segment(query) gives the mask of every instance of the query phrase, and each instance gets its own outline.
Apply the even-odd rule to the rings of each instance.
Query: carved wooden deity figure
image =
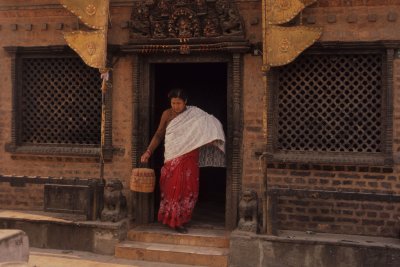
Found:
[[[153,29],[154,27],[153,33],[153,37],[156,38],[162,38],[166,37],[165,31],[165,27],[163,23],[164,22],[159,21],[155,21],[154,24]]]
[[[242,197],[239,204],[239,218],[238,229],[240,230],[253,232],[257,232],[258,224],[258,197],[256,191],[252,190],[246,190],[242,193]]]
[[[204,0],[196,0],[195,3],[196,1],[197,10],[197,14],[202,15],[202,14],[206,14],[207,10],[207,8],[206,1]]]
[[[181,17],[178,22],[177,26],[178,30],[178,37],[183,38],[187,38],[192,37],[191,28],[191,24],[188,18],[186,17]]]
[[[122,193],[123,186],[121,181],[117,179],[112,179],[106,182],[104,190],[104,207],[101,214],[101,221],[109,221],[116,222],[126,217],[127,215],[127,204],[126,197]]]
[[[169,15],[169,5],[167,1],[168,0],[160,0],[158,4],[158,9],[159,7],[161,17],[168,17]]]
[[[132,24],[131,29],[131,37],[135,38],[138,37],[145,37],[149,36],[150,32],[149,12],[149,8],[144,3],[138,2],[134,5],[133,11],[131,17]]]
[[[223,15],[221,24],[223,31],[224,34],[228,35],[232,35],[237,34],[242,32],[241,21],[241,20],[237,13],[235,9],[231,8],[229,8],[224,17]]]
[[[130,23],[130,40],[134,43],[139,39],[144,40],[149,39],[179,38],[181,42],[186,42],[191,38],[212,38],[222,36],[244,36],[242,19],[232,0],[153,0],[151,1],[134,1]]]
[[[215,19],[211,18],[207,18],[204,20],[204,24],[203,35],[206,37],[211,37],[218,36],[219,34],[217,27],[217,22],[215,22]]]

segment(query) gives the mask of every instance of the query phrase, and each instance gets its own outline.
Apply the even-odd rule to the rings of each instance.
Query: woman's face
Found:
[[[182,99],[177,97],[175,98],[171,98],[171,106],[174,112],[179,113],[180,113],[185,110],[186,105],[186,101],[185,101]]]

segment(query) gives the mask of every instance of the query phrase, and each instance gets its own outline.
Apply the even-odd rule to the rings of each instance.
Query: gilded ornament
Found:
[[[87,5],[85,9],[86,13],[90,16],[92,16],[96,14],[96,6],[92,5],[94,4],[91,4]]]
[[[190,54],[190,49],[189,45],[185,44],[182,44],[180,47],[180,54]]]
[[[291,8],[291,4],[290,0],[276,0],[274,4],[272,5],[276,8],[282,10],[287,10]]]
[[[317,1],[315,0],[263,0],[263,34],[264,38],[263,55],[263,71],[267,71],[274,66],[281,66],[290,63],[306,49],[318,40],[322,33],[322,29],[320,28],[304,26],[293,26],[289,27],[279,26],[278,25],[288,22],[296,16],[307,6]]]
[[[86,25],[92,28],[97,29],[105,29],[108,24],[109,0],[91,0],[89,5],[88,1],[78,0],[59,0],[60,3],[67,9],[74,14]]]
[[[305,7],[304,3],[300,0],[264,0],[265,2],[264,7],[265,5],[265,15],[264,17],[268,25],[269,24],[280,24],[285,23],[291,20],[301,12]]]
[[[106,66],[106,52],[107,42],[106,35],[105,31],[101,30],[87,32],[83,31],[79,31],[64,33],[64,37],[67,43],[83,60],[86,64],[92,67],[100,69],[104,69]]]
[[[265,38],[266,46],[265,52],[263,55],[264,65],[273,66],[279,66],[287,64],[291,62],[307,48],[312,45],[315,41],[319,39],[322,33],[322,29],[317,27],[299,26],[288,27],[278,26],[271,26],[267,30]]]
[[[280,52],[285,53],[287,53],[288,52],[291,45],[289,40],[287,38],[283,38],[281,41],[280,47],[279,48]]]
[[[88,42],[87,45],[87,50],[89,55],[92,56],[96,53],[96,46],[94,42]]]

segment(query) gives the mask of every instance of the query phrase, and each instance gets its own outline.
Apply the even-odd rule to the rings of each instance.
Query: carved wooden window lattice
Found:
[[[358,50],[336,50],[330,49],[326,51],[313,50],[301,56],[292,63],[283,67],[275,68],[271,76],[274,93],[271,99],[270,121],[274,127],[274,131],[270,133],[269,151],[275,160],[288,162],[357,163],[384,165],[391,164],[391,150],[390,141],[392,133],[390,121],[392,116],[390,103],[392,74],[390,70],[393,58],[388,56],[387,50],[382,49]]]
[[[279,75],[278,102],[279,102],[278,131],[279,135],[277,145],[280,150],[318,151],[341,152],[381,152],[381,139],[382,129],[381,125],[382,77],[382,54],[355,55],[310,55],[301,57],[298,61],[285,68],[280,68]]]
[[[100,143],[101,109],[101,91],[99,90],[101,83],[99,75],[97,70],[86,66],[79,58],[67,57],[69,58],[26,58],[22,60],[21,120],[21,142],[32,144],[77,144],[84,145]]]

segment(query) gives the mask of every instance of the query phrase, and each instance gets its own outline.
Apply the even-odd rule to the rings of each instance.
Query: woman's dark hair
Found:
[[[175,98],[179,98],[185,101],[187,101],[188,97],[186,93],[183,89],[177,88],[175,89],[171,89],[173,90],[169,91],[168,96],[169,99]]]

